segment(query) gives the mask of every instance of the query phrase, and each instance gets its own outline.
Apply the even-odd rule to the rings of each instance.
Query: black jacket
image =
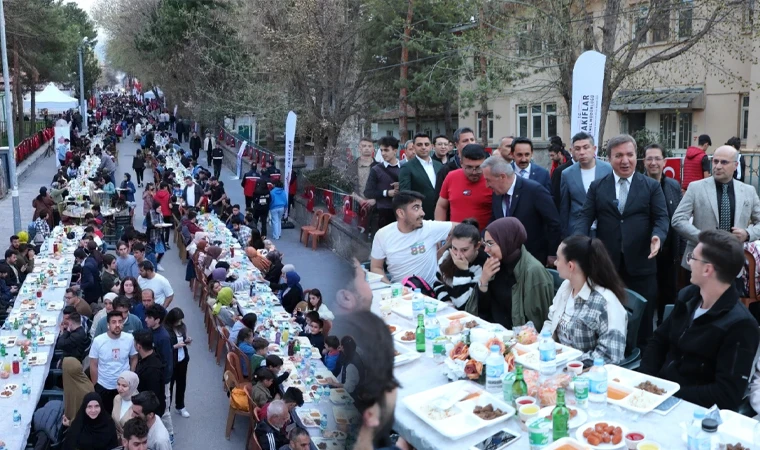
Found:
[[[6,267],[8,271],[8,275],[5,279],[5,282],[8,287],[16,286],[20,286],[19,280],[14,270],[11,266],[7,261],[3,259],[0,263],[0,267]]]
[[[86,350],[90,344],[90,337],[83,326],[81,326],[72,332],[66,331],[60,334],[56,342],[55,348],[63,353],[62,357],[74,357],[81,361],[84,359]]]
[[[616,270],[620,271],[622,257],[624,256],[626,270],[632,276],[650,275],[657,272],[656,258],[649,259],[651,238],[656,235],[660,238],[661,246],[665,244],[669,228],[669,221],[663,192],[658,182],[637,172],[633,174],[625,207],[622,216],[619,211],[615,183],[615,175],[613,171],[608,175],[592,182],[588,190],[585,203],[576,223],[574,233],[589,236],[592,223],[597,220],[597,237],[604,243]]]
[[[734,287],[730,287],[705,314],[692,321],[695,312],[702,302],[699,286],[691,285],[680,291],[672,313],[655,331],[643,355],[640,367],[641,372],[677,382],[682,386],[676,396],[707,408],[717,403],[719,409],[737,409],[748,385],[754,359],[760,340],[760,333],[757,322],[749,312],[739,301],[739,297]]]
[[[403,166],[399,172],[399,178],[400,190],[410,190],[418,192],[425,197],[422,203],[423,209],[428,220],[433,220],[435,209],[438,198],[438,194],[435,188],[435,183],[431,183],[430,179],[418,158],[414,158]],[[431,159],[434,173],[438,174],[442,167],[441,163]]]
[[[173,347],[178,343],[177,335],[174,330],[169,328],[170,327],[165,327],[169,336],[173,352],[173,367],[177,368],[176,367],[178,363],[178,349]],[[184,348],[185,352],[185,358],[183,361],[189,362],[189,355],[188,348],[187,344]],[[183,335],[183,339],[186,343],[187,337],[186,331]]]
[[[551,175],[551,193],[555,203],[556,207],[559,211],[561,199],[561,175],[564,170],[572,165],[574,162],[571,158],[565,163],[555,168]]]
[[[363,194],[367,198],[376,200],[378,209],[392,209],[392,197],[383,196],[383,191],[392,189],[391,184],[399,181],[400,164],[397,163],[397,166],[391,166],[385,167],[384,162],[371,167],[365,188]]]
[[[191,151],[200,151],[202,144],[201,138],[199,136],[195,136],[190,138],[189,145]]]
[[[675,180],[663,175],[661,179],[661,186],[664,195],[669,221],[671,221],[675,211],[679,205],[682,197],[680,184]],[[668,254],[673,260],[676,266],[680,264],[681,258],[681,238],[674,227],[670,226],[668,232],[666,241],[663,247],[664,250],[667,246]]]
[[[166,408],[166,402],[163,363],[155,350],[153,353],[138,361],[135,372],[139,376],[138,392],[151,391],[155,393],[159,401],[159,408],[160,414],[156,413],[157,417],[162,415]]]
[[[254,431],[260,446],[262,450],[278,450],[282,447],[288,445],[289,441],[285,434],[278,429],[270,425],[268,421],[262,419],[256,426],[255,431]]]
[[[280,263],[272,264],[267,272],[265,276],[265,280],[269,282],[270,289],[275,290],[281,289],[280,284],[280,279],[282,274],[282,270],[284,266],[280,261]]]

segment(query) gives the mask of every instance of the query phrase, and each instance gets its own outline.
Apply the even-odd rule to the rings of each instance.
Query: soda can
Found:
[[[403,293],[403,285],[400,283],[393,283],[391,286],[391,295],[393,298],[397,298],[402,297]]]
[[[576,403],[578,407],[586,408],[588,404],[589,386],[589,379],[585,377],[577,377],[574,381],[574,394],[576,399]]]

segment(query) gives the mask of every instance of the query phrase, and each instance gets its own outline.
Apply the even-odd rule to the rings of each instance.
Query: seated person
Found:
[[[285,392],[282,399],[285,403],[289,412],[292,412],[296,407],[300,407],[304,405],[303,393],[301,390],[295,387],[289,387]],[[266,420],[268,408],[271,402],[264,405],[260,408],[259,415],[260,420]],[[283,427],[283,433],[286,427]]]
[[[255,333],[255,329],[257,321],[257,315],[254,313],[246,313],[242,318],[242,319],[235,322],[231,329],[229,338],[232,342],[236,342],[238,333],[244,328],[248,328]]]
[[[324,334],[323,336],[322,332],[324,325],[324,321],[318,318],[310,322],[309,328],[309,333],[305,334],[308,338],[312,346],[317,348],[320,354],[321,354],[324,349],[325,343]]]
[[[254,352],[253,356],[249,356],[250,360],[250,364],[253,372],[259,367],[261,367],[265,360],[268,352],[269,343],[266,339],[259,337],[254,337],[252,345]]]
[[[270,402],[273,398],[270,389],[274,382],[275,376],[272,371],[264,367],[260,367],[255,370],[253,380],[254,384],[251,393],[251,397],[255,404],[260,407]]]
[[[244,361],[240,361],[244,377],[247,377],[250,372],[249,367],[256,353],[253,347],[253,333],[248,329],[244,329],[238,334],[236,344],[241,351],[248,357],[248,364]]]
[[[340,351],[338,350],[340,343],[337,337],[333,335],[325,337],[325,347],[323,351],[323,361],[328,370],[330,370],[333,374],[337,376],[337,372],[339,368],[339,363]]]
[[[543,330],[549,330],[558,342],[584,352],[580,359],[586,367],[592,366],[595,358],[603,358],[606,364],[618,364],[623,360],[626,345],[627,327],[627,312],[619,300],[626,298],[625,286],[615,271],[606,270],[613,265],[602,241],[584,236],[572,236],[565,239],[560,245],[557,252],[556,266],[560,276],[565,280],[554,297],[547,321],[543,324]]]
[[[295,317],[296,322],[301,325],[305,332],[305,333],[309,333],[310,323],[315,320],[320,319],[319,313],[316,311],[309,311],[304,314],[296,312]]]
[[[278,355],[269,355],[265,358],[265,362],[264,366],[270,370],[276,376],[275,381],[270,388],[270,391],[273,397],[278,398],[280,397],[280,392],[279,385],[289,378],[290,373],[286,371],[281,374],[280,372],[283,366],[283,361]]]
[[[481,247],[481,236],[477,225],[462,222],[453,228],[450,248],[444,252],[438,262],[438,269],[436,273],[436,280],[433,286],[436,296],[440,301],[452,303],[457,309],[466,311],[474,315],[478,315],[478,285],[487,285],[488,279],[483,278],[483,267],[489,257]]]
[[[317,289],[311,289],[307,295],[308,298],[305,312],[306,311],[315,311],[319,313],[320,318],[327,320],[334,320],[334,315],[323,302],[322,293]]]
[[[298,427],[293,427],[288,434],[289,444],[286,446],[281,448],[280,450],[307,450],[311,448],[311,439],[309,433],[305,429]]]
[[[682,386],[676,396],[706,408],[716,405],[721,409],[737,410],[747,387],[760,340],[760,333],[757,322],[739,300],[739,296],[734,286],[736,277],[743,267],[745,259],[742,243],[733,235],[723,230],[706,230],[699,233],[698,244],[686,259],[691,269],[691,284],[680,291],[672,312],[655,331],[644,353],[639,370],[644,373],[677,382]]]
[[[289,443],[287,436],[281,430],[290,418],[287,407],[282,400],[274,400],[268,407],[268,412],[266,420],[262,420],[258,422],[254,431],[262,450],[278,450]]]

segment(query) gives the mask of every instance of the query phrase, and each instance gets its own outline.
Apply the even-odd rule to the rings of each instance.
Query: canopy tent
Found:
[[[155,99],[155,94],[152,89],[147,91],[143,93],[143,98],[147,100],[150,100]],[[155,88],[158,93],[159,97],[163,97],[163,93],[160,88],[157,87]]]
[[[35,109],[48,109],[49,112],[64,112],[70,109],[78,107],[79,101],[75,98],[69,96],[62,92],[51,82],[40,92],[36,92],[35,103]],[[31,94],[25,94],[23,102],[25,112],[30,112],[31,108]]]

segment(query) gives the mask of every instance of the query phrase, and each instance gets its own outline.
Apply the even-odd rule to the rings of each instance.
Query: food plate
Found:
[[[0,343],[4,344],[7,347],[14,347],[18,338],[17,336],[0,336]]]
[[[19,387],[19,385],[14,383],[10,383],[10,384],[5,385],[4,390],[16,391]]]
[[[753,431],[758,422],[752,418],[742,415],[730,410],[720,410],[721,418],[723,422],[717,429],[726,444],[736,444],[737,439],[745,446],[753,444],[754,435]]]
[[[329,439],[318,437],[312,437],[311,440],[318,450],[345,450],[345,442],[340,442],[335,439]]]
[[[397,342],[395,345],[395,350],[394,367],[409,363],[416,360],[420,358],[421,354],[418,352],[411,350],[403,345],[399,345]]]
[[[45,318],[40,318],[39,323],[40,326],[45,327],[51,327],[56,326],[57,323],[55,319],[47,317],[43,317]]]
[[[41,365],[45,365],[47,361],[47,353],[37,352],[39,353],[33,353],[29,354],[27,358],[27,362],[32,366]]]
[[[13,390],[5,389],[4,389],[0,391],[0,398],[10,398],[12,395],[13,397],[14,392]]]
[[[370,284],[382,281],[383,275],[368,271],[365,270],[366,278],[368,282]]]
[[[51,345],[55,344],[56,338],[57,337],[53,334],[47,333],[49,334],[43,334],[36,337],[35,339],[38,345],[43,346]]]
[[[353,400],[346,390],[342,388],[335,388],[330,390],[330,393],[329,397],[331,402],[337,405],[341,405],[351,403],[353,402]]]
[[[407,408],[438,432],[444,436],[455,440],[474,433],[485,427],[504,422],[515,414],[514,408],[506,403],[499,397],[493,396],[471,381],[461,380],[456,382],[450,383],[406,397],[403,402]],[[473,412],[476,406],[484,407],[490,405],[501,410],[505,414],[490,420],[482,419]]]
[[[543,448],[542,450],[586,450],[588,444],[583,444],[575,439],[569,437],[565,437],[558,440],[554,442],[548,446]]]
[[[608,373],[608,402],[640,414],[645,414],[651,411],[664,401],[679,391],[680,387],[678,383],[625,369],[608,363],[605,367]],[[636,387],[646,382],[665,391],[661,395],[645,391]]]
[[[393,339],[400,343],[407,344],[412,344],[416,343],[415,331],[406,329],[400,329],[393,335]],[[412,339],[404,339],[410,337]]]
[[[582,425],[586,422],[587,418],[587,413],[582,409],[574,407],[568,406],[568,409],[577,411],[577,415],[571,418],[568,423],[569,429],[574,429]],[[549,418],[552,412],[556,405],[552,405],[542,408],[538,415]]]
[[[602,421],[594,421],[586,423],[577,429],[575,437],[581,444],[596,450],[605,450],[622,448],[626,446],[624,435],[627,435],[629,431],[626,427],[619,423],[601,420]],[[588,428],[592,428],[601,423],[615,427],[620,427],[622,431],[622,439],[618,444],[606,443],[602,443],[595,446],[589,443],[583,434]]]
[[[296,412],[303,425],[306,427],[320,427],[320,419],[321,415],[319,410],[313,409],[297,408]]]
[[[515,344],[514,349],[516,362],[521,364],[526,368],[534,370],[540,370],[540,364],[539,353],[537,344],[526,345],[520,344]],[[579,350],[575,349],[571,347],[556,343],[557,354],[556,359],[557,367],[564,367],[566,363],[578,359],[583,353]]]
[[[456,336],[462,333],[464,329],[484,328],[488,323],[477,317],[463,311],[456,311],[439,318],[441,333],[445,336]]]
[[[341,406],[333,406],[333,414],[336,424],[339,429],[347,426],[351,423],[355,424],[359,424],[361,416],[359,414],[357,409],[353,407]]]
[[[35,305],[37,304],[32,301],[31,303],[23,303],[28,301],[27,300],[23,300],[25,301],[21,303],[20,308],[21,311],[29,311],[36,310],[37,306]]]
[[[338,430],[324,430],[322,433],[322,438],[328,439],[332,439],[343,440],[347,439],[347,435],[345,432]]]
[[[336,377],[330,372],[328,371],[324,371],[326,372],[319,372],[315,374],[315,378],[318,384],[321,385],[327,385],[332,381],[337,381]]]
[[[393,325],[387,324],[388,328],[391,335],[395,335],[399,330],[399,327],[395,325]]]
[[[47,308],[45,308],[49,311],[53,311],[62,310],[64,306],[64,302],[51,302],[47,304]]]

